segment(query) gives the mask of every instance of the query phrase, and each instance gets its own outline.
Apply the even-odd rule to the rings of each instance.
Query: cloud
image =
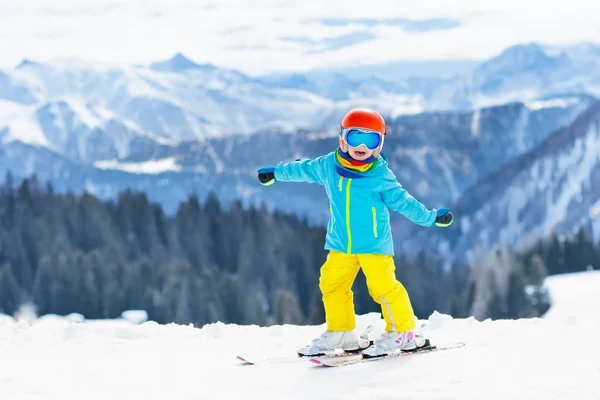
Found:
[[[598,42],[600,3],[588,0],[569,0],[568,7],[560,0],[506,0],[493,2],[477,0],[429,0],[425,2],[410,0],[359,0],[303,0],[300,8],[291,0],[99,0],[88,4],[78,0],[0,0],[0,68],[12,68],[24,58],[45,62],[54,58],[82,58],[95,62],[114,64],[146,64],[168,58],[178,50],[197,61],[240,70],[251,75],[281,71],[301,71],[316,68],[343,66],[353,62],[386,63],[403,60],[482,59],[494,56],[513,44],[533,42],[560,45],[584,41]]]
[[[332,50],[337,50],[346,47],[351,46],[377,38],[377,35],[367,31],[357,31],[354,32],[334,37],[330,37],[317,40],[303,37],[280,37],[281,40],[295,43],[304,46],[307,54],[316,54],[326,52]]]
[[[438,18],[421,20],[417,20],[402,18],[357,18],[353,19],[343,18],[324,18],[317,21],[323,24],[331,26],[361,25],[366,26],[389,25],[399,27],[405,31],[410,32],[424,32],[436,30],[445,30],[462,26],[461,21],[447,18]]]

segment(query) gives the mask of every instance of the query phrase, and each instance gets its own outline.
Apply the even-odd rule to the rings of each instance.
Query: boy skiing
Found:
[[[381,115],[372,109],[358,108],[348,112],[341,122],[339,148],[328,154],[312,160],[297,161],[259,169],[258,178],[262,185],[269,186],[277,181],[288,182],[308,182],[323,185],[330,202],[330,212],[325,247],[329,252],[327,258],[320,271],[320,287],[326,315],[327,330],[309,344],[298,350],[298,354],[304,356],[314,356],[339,348],[348,351],[356,351],[365,347],[355,331],[356,325],[352,291],[351,287],[359,269],[363,268],[369,293],[375,302],[380,304],[386,325],[385,332],[369,347],[362,352],[367,357],[378,357],[405,350],[411,350],[429,346],[429,341],[414,334],[415,318],[407,291],[395,277],[394,252],[388,208],[402,214],[415,223],[427,227],[433,226],[448,227],[453,221],[454,217],[448,209],[430,210],[409,194],[397,181],[395,176],[388,166],[387,158],[381,153],[386,133],[386,125]]]

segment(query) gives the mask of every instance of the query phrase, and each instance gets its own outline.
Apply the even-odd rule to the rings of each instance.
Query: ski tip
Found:
[[[236,356],[237,359],[247,364],[254,365],[254,363],[240,356]]]

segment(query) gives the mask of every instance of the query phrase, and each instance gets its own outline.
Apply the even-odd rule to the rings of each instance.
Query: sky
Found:
[[[0,68],[11,68],[25,58],[43,62],[54,59],[79,58],[110,64],[144,64],[168,58],[180,51],[195,61],[236,69],[251,75],[273,72],[298,71],[348,65],[378,64],[401,60],[484,59],[495,55],[510,45],[535,41],[544,44],[569,44],[588,41],[599,41],[597,23],[600,4],[589,0],[571,0],[567,3],[554,0],[506,0],[501,2],[485,0],[430,0],[423,2],[404,0],[332,0],[325,2],[320,0],[176,0],[0,0]]]
[[[4,357],[0,367],[0,398],[14,400],[104,400],[108,399],[155,400],[173,399],[192,400],[211,398],[236,399],[409,399],[417,400],[514,399],[599,399],[600,343],[597,338],[600,321],[597,317],[600,298],[600,271],[551,277],[548,282],[554,303],[548,314],[536,319],[477,321],[473,318],[457,319],[436,312],[418,323],[427,323],[422,333],[436,345],[443,346],[457,341],[467,343],[462,348],[334,368],[320,367],[295,356],[295,351],[322,332],[326,326],[277,325],[268,327],[216,323],[198,327],[174,324],[160,325],[150,321],[136,326],[124,319],[87,321],[80,315],[61,317],[50,315],[29,322],[0,315],[0,353]],[[384,330],[385,323],[376,312],[357,317],[358,330],[362,330],[369,324],[373,326],[372,339]],[[236,359],[237,354],[252,359],[257,365],[244,365]],[[572,346],[573,342],[585,344],[580,351]]]

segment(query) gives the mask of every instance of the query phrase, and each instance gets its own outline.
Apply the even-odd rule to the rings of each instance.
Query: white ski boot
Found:
[[[429,340],[424,338],[420,335],[416,335],[413,330],[403,332],[385,332],[378,338],[374,341],[373,345],[362,352],[363,356],[366,358],[382,357],[388,355],[398,353],[402,351],[411,351],[419,349],[424,349],[430,347],[430,343]]]
[[[330,331],[324,331],[319,337],[312,340],[311,343],[303,347],[297,351],[298,355],[303,356],[320,356],[340,350],[347,352],[356,352],[363,348],[367,347],[369,344],[368,340],[359,338],[356,332],[353,330],[351,331],[338,332]]]

